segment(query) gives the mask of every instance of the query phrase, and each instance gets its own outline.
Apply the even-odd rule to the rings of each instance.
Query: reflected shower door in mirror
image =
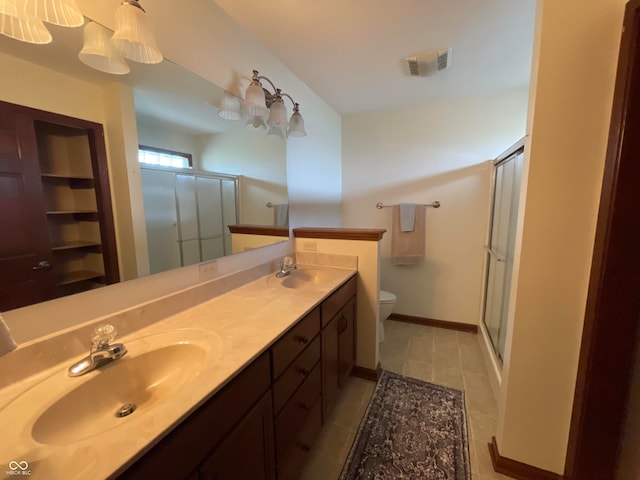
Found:
[[[116,270],[121,281],[211,258],[218,255],[231,253],[229,224],[275,225],[274,209],[266,205],[287,205],[285,142],[275,137],[265,137],[263,133],[245,130],[242,120],[233,122],[219,118],[217,106],[224,93],[222,89],[168,61],[155,65],[132,64],[128,75],[114,76],[90,68],[78,60],[78,53],[82,46],[82,29],[67,29],[51,26],[54,41],[48,45],[32,45],[0,36],[0,100],[102,125],[106,156],[102,166],[108,174],[114,223]],[[208,173],[235,178],[235,213],[227,213],[223,204],[222,220],[211,196],[202,195],[207,205],[192,204],[191,223],[177,233],[177,241],[186,244],[180,251],[180,263],[174,256],[167,259],[166,265],[158,265],[154,259],[149,264],[148,251],[156,248],[154,234],[147,234],[142,170],[138,158],[139,144],[167,150],[187,152],[193,157],[192,173],[203,174],[201,182],[185,172],[182,179],[192,178],[196,185],[205,183]],[[44,259],[53,265],[52,260],[70,256],[69,251],[56,251],[47,246]],[[98,245],[87,245],[80,250],[84,259],[97,258]],[[93,261],[86,270],[107,274],[105,268]],[[61,180],[48,180],[48,191],[60,190]],[[84,202],[82,189],[74,189],[74,197]],[[0,197],[8,195],[5,181],[0,186]],[[176,205],[176,227],[183,227],[177,221],[182,210]],[[288,238],[275,235],[272,244]],[[216,212],[202,217],[202,210]],[[73,288],[67,288],[64,293],[73,293]],[[6,232],[6,223],[0,227]],[[0,243],[6,240],[0,234]]]
[[[141,172],[150,267],[151,273],[157,273],[179,267],[212,260],[232,253],[231,236],[225,226],[237,223],[237,177],[224,176],[199,172],[178,172],[144,167]]]

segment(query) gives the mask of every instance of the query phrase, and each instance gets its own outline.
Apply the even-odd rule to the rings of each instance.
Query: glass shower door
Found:
[[[484,314],[483,321],[500,364],[502,364],[506,335],[506,326],[513,261],[513,253],[515,242],[515,233],[520,185],[523,152],[520,150],[495,165],[495,175],[494,198],[489,243],[486,248],[488,256]]]

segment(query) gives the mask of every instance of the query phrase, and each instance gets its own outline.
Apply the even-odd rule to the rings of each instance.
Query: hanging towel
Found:
[[[395,265],[417,265],[420,260],[424,257],[425,239],[425,205],[415,205],[414,226],[413,231],[407,232],[403,232],[401,228],[401,210],[399,205],[392,206],[392,228],[391,251],[392,263]]]
[[[4,355],[14,350],[17,346],[11,335],[9,330],[1,315],[0,316],[0,356]]]
[[[288,202],[283,204],[273,204],[274,212],[274,226],[284,227],[288,227]]]
[[[413,232],[415,223],[415,214],[416,204],[406,203],[400,203],[400,226],[401,232]]]

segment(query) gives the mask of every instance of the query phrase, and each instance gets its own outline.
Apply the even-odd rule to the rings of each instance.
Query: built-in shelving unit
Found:
[[[41,174],[42,187],[44,195],[55,277],[57,295],[62,296],[94,288],[112,282],[113,278],[105,267],[103,244],[103,219],[94,176],[96,169],[96,161],[91,144],[91,129],[39,121],[35,125]]]

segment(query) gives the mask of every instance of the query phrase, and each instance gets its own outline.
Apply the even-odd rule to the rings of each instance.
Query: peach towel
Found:
[[[399,205],[392,206],[392,230],[391,251],[392,263],[395,265],[417,265],[420,260],[424,257],[425,239],[425,205],[416,205],[415,210],[415,220],[413,232],[401,232],[400,209]]]

